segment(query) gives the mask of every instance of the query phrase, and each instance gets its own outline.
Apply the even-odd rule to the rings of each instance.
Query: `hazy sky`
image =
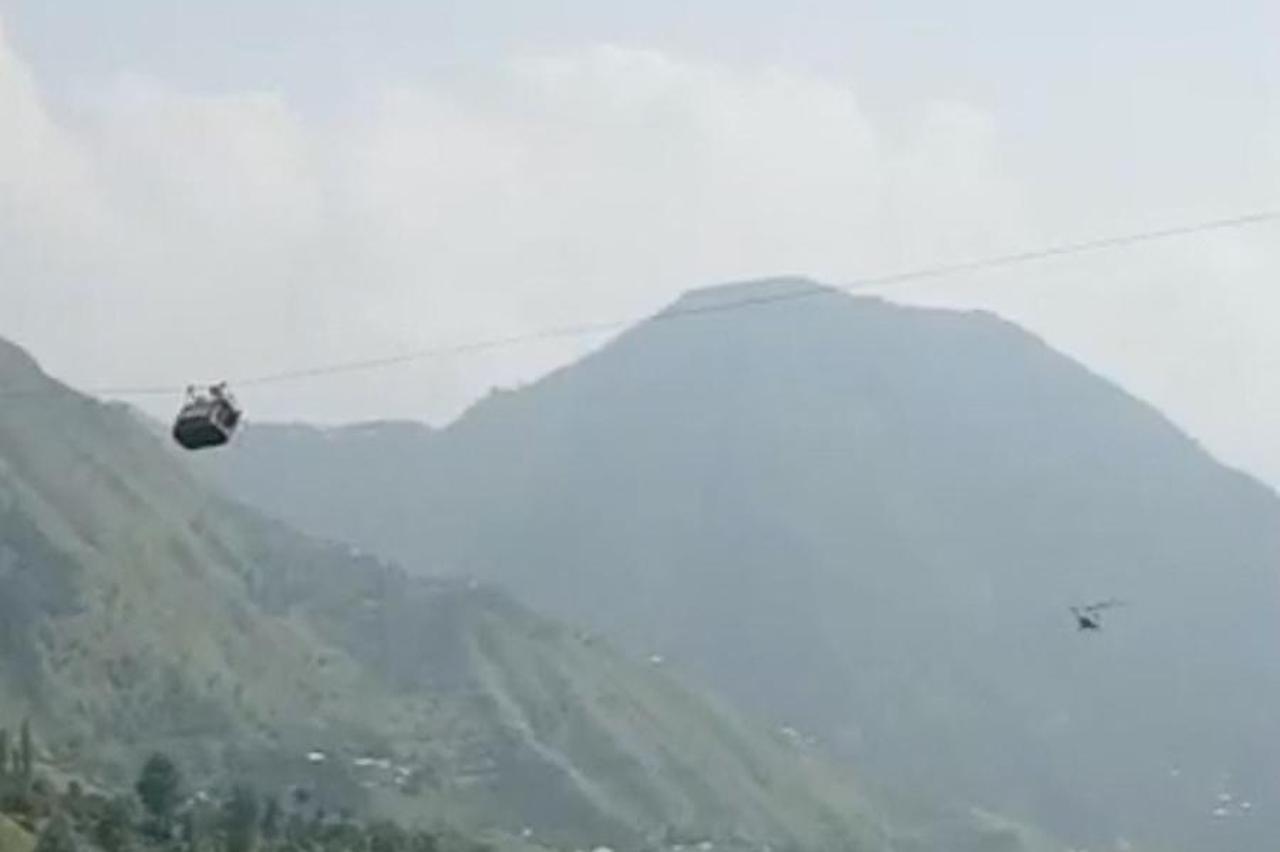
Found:
[[[247,376],[655,310],[687,287],[788,271],[838,281],[981,255],[1280,206],[1280,10],[1275,2],[791,2],[470,2],[0,0],[0,333],[30,347],[52,372],[80,386],[180,385],[189,380]],[[899,298],[997,309],[1165,409],[1222,456],[1280,482],[1280,225],[903,289]],[[445,419],[492,385],[528,381],[594,341],[561,341],[341,378],[242,391],[254,417],[336,421],[386,416]]]

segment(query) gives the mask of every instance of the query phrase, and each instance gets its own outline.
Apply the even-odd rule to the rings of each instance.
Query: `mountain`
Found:
[[[595,626],[637,653],[657,654],[748,707],[850,759],[889,794],[1002,812],[1040,824],[1079,847],[1267,850],[1280,831],[1280,503],[1266,487],[1220,464],[1154,409],[990,313],[917,309],[825,290],[808,281],[772,280],[697,291],[580,362],[518,391],[494,393],[442,431],[419,434],[408,449],[371,426],[326,431],[253,424],[211,471],[236,494],[279,517],[396,559],[422,574],[471,576],[494,581],[540,609]],[[1097,633],[1076,633],[1069,605],[1120,598]]]
[[[414,822],[439,822],[562,846],[607,843],[620,849],[654,848],[661,841],[713,841],[717,848],[886,849],[890,842],[881,819],[848,777],[780,734],[768,733],[659,666],[637,661],[597,638],[537,615],[497,591],[466,581],[414,579],[385,561],[301,535],[219,495],[128,409],[87,399],[52,381],[19,348],[0,345],[0,727],[30,716],[45,765],[118,787],[131,781],[146,753],[159,748],[175,756],[193,778],[244,777],[273,790],[300,784],[325,806],[372,810]],[[379,440],[396,441],[392,428],[379,431]]]

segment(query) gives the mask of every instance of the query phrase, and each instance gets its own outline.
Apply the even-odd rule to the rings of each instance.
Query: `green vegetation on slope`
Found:
[[[387,820],[361,820],[349,813],[328,811],[299,788],[264,794],[242,784],[193,790],[185,784],[179,767],[159,752],[146,760],[134,786],[137,795],[126,791],[109,794],[85,789],[79,781],[69,781],[61,791],[45,776],[25,777],[0,763],[0,849],[4,852],[72,852],[89,849],[111,852],[388,852],[533,852],[532,846],[493,845],[468,839],[449,831],[407,828]]]
[[[846,777],[759,730],[675,679],[523,609],[497,593],[458,582],[413,581],[393,566],[300,536],[231,503],[206,488],[126,410],[85,399],[53,383],[21,352],[0,343],[0,386],[35,392],[0,411],[0,718],[37,719],[42,753],[51,770],[80,772],[117,788],[133,775],[135,756],[157,748],[175,756],[195,779],[246,778],[268,789],[304,784],[322,806],[392,814],[409,824],[449,823],[566,844],[608,843],[622,849],[651,847],[669,837],[715,841],[721,849],[789,846],[818,850],[885,848],[884,829]]]
[[[0,852],[32,852],[35,845],[35,839],[12,820],[0,813]]]

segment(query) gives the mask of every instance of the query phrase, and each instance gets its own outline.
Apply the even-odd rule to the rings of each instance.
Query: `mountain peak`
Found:
[[[727,308],[732,305],[800,298],[810,294],[837,293],[838,289],[801,276],[779,276],[724,283],[691,289],[685,292],[671,305],[660,314],[676,313]]]
[[[1177,763],[1184,778],[1208,784],[1227,773],[1255,801],[1280,796],[1272,766],[1280,764],[1272,720],[1280,710],[1280,667],[1269,650],[1280,640],[1275,568],[1280,504],[1261,488],[1224,469],[1153,409],[996,315],[912,306],[852,295],[802,278],[770,278],[691,291],[650,322],[497,405],[483,405],[437,433],[415,453],[364,442],[348,468],[332,466],[338,454],[242,456],[238,494],[317,532],[348,538],[427,573],[449,569],[498,583],[535,606],[610,637],[639,654],[678,662],[781,728],[807,732],[886,786],[947,803],[962,790],[965,801],[1035,823],[1082,848],[1124,835],[1145,849],[1221,849],[1220,830],[1186,808],[1183,791],[1149,768]],[[1109,625],[1103,642],[1081,642],[1067,616],[1070,604],[1106,595],[1141,601]],[[1255,812],[1232,839],[1233,849],[1272,849],[1277,828]],[[657,322],[670,316],[716,312],[714,321]]]

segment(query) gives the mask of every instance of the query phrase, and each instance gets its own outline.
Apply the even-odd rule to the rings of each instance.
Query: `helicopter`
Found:
[[[180,410],[173,427],[172,434],[176,442],[185,449],[192,451],[225,445],[230,441],[240,420],[242,413],[224,382],[210,386],[202,391],[193,386],[188,386],[186,401]]]
[[[1100,631],[1102,627],[1101,613],[1108,609],[1126,605],[1123,601],[1112,599],[1091,604],[1070,606],[1070,610],[1076,621],[1077,631]]]

